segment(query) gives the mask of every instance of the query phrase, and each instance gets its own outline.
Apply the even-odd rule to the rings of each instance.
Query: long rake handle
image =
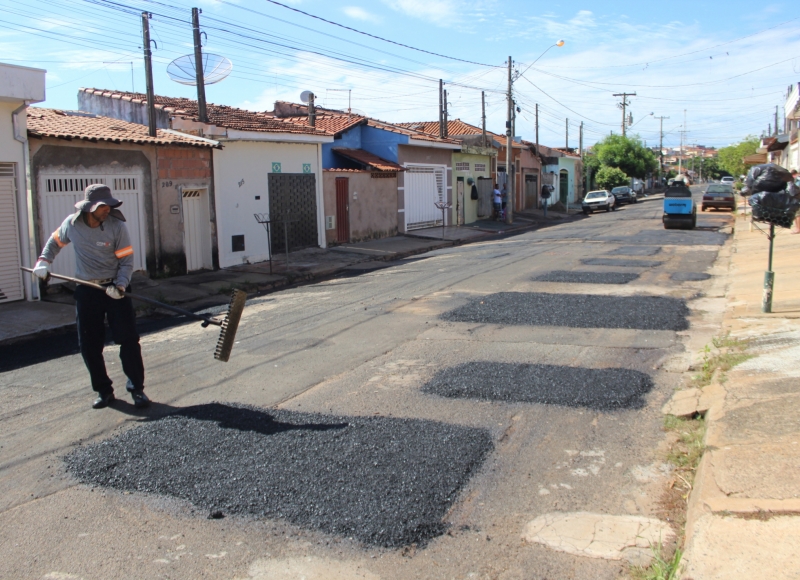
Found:
[[[222,322],[214,318],[197,314],[187,310],[160,302],[151,298],[131,293],[125,293],[125,296],[147,303],[202,321],[204,326],[210,325],[222,326]],[[56,278],[97,289],[103,291],[107,290],[104,286],[88,281],[72,277],[51,273],[50,277]],[[33,273],[33,270],[22,266],[21,270]]]

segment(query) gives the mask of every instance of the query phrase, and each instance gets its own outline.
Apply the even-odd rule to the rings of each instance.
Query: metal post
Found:
[[[443,117],[443,82],[441,78],[439,81],[439,138],[444,138]]]
[[[445,138],[448,137],[448,121],[447,98],[447,91],[443,89],[443,135]]]
[[[143,44],[145,65],[146,88],[148,115],[148,122],[149,136],[156,137],[157,133],[156,126],[156,119],[154,98],[153,79],[152,73],[151,44],[149,28],[149,23],[150,13],[142,11]]]
[[[512,191],[514,173],[512,169],[513,158],[512,153],[513,144],[512,125],[513,104],[512,85],[512,57],[508,56],[507,101],[507,111],[506,134],[507,139],[506,146],[506,173],[507,181],[506,185],[507,195],[507,204],[505,218],[507,224],[513,224],[513,195]]]
[[[485,95],[484,91],[481,92],[482,108],[482,146],[485,147],[487,146],[486,137],[486,125],[485,102]]]
[[[765,273],[762,300],[762,313],[772,313],[772,302],[774,283],[774,272],[772,271],[773,253],[773,249],[775,234],[775,228],[774,224],[770,223],[769,240],[768,270]]]
[[[198,118],[200,122],[206,123],[208,122],[206,106],[206,102],[204,82],[204,66],[202,52],[201,35],[199,21],[199,15],[202,11],[197,8],[192,8],[193,40],[194,38],[194,52],[198,106]]]

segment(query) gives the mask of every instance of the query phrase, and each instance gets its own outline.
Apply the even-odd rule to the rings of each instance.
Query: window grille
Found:
[[[115,191],[136,190],[136,178],[130,177],[126,177],[124,178],[114,178],[113,181]]]
[[[0,177],[12,177],[12,178],[16,176],[16,163],[0,163]]]
[[[77,177],[64,178],[52,177],[45,180],[46,191],[50,193],[55,192],[83,192],[89,185],[96,184],[105,184],[105,178],[86,177],[76,178]]]
[[[470,170],[470,166],[469,162],[457,162],[455,165],[456,171],[468,171]]]
[[[484,163],[475,163],[474,168],[475,172],[486,172],[486,164]]]

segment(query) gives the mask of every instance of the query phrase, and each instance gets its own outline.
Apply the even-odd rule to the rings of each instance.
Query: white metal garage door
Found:
[[[41,218],[43,226],[43,236],[48,236],[57,229],[68,215],[75,213],[75,204],[84,198],[84,190],[88,185],[99,183],[108,185],[112,191],[112,195],[124,202],[120,208],[126,219],[126,224],[134,250],[134,270],[144,270],[145,246],[143,196],[141,192],[141,174],[112,175],[42,174],[39,180],[39,187],[41,206]],[[53,265],[52,272],[70,276],[75,276],[75,258],[73,248],[69,245],[62,249]],[[58,283],[54,280],[50,283]]]
[[[406,230],[418,229],[442,224],[442,212],[433,204],[445,200],[445,183],[446,168],[442,166],[407,165],[404,180]]]
[[[0,302],[5,302],[23,299],[24,295],[20,265],[19,231],[17,217],[15,175],[15,164],[3,162],[0,166]]]

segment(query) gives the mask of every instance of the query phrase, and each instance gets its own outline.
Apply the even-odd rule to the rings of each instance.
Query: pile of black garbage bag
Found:
[[[772,163],[753,166],[748,173],[741,194],[750,196],[748,201],[752,208],[752,220],[769,223],[779,227],[790,228],[796,213],[800,207],[800,199],[791,195],[787,190],[788,183],[792,181],[791,173],[785,169]]]

